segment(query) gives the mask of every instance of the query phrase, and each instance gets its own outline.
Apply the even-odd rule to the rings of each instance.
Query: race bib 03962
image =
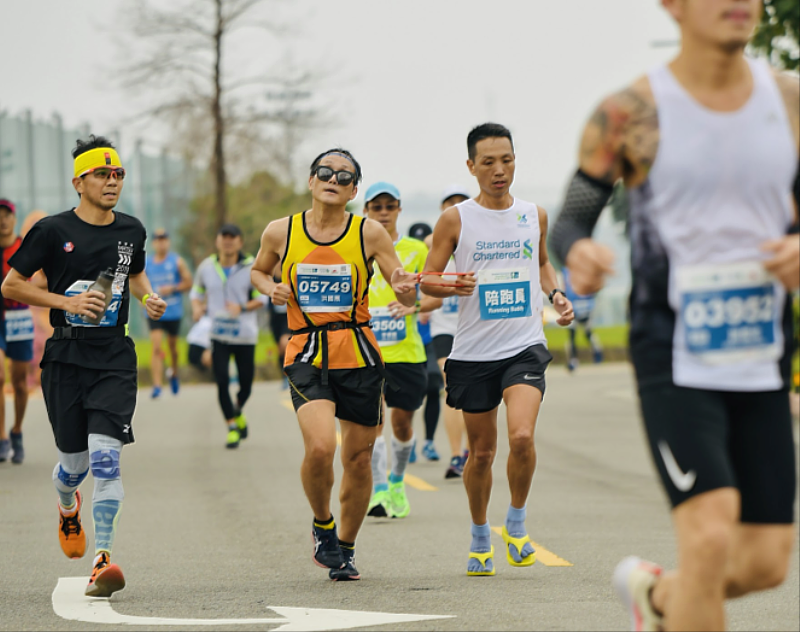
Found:
[[[677,288],[680,294],[680,321],[687,350],[710,364],[716,364],[744,359],[775,359],[780,356],[776,326],[778,309],[775,280],[767,274],[759,262],[746,262],[719,266],[687,266],[676,271]]]

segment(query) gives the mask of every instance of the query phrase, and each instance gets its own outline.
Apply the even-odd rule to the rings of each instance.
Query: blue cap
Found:
[[[401,199],[399,191],[395,186],[387,182],[378,182],[371,185],[367,190],[365,196],[365,203],[368,203],[381,194],[388,194],[398,201]]]

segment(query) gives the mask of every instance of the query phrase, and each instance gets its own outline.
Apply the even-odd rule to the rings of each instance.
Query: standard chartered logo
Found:
[[[523,245],[523,258],[532,259],[533,252],[533,248],[531,240],[526,240]]]
[[[520,240],[479,241],[475,241],[475,251],[472,257],[474,261],[497,260],[517,259],[521,258],[521,251],[522,245]]]

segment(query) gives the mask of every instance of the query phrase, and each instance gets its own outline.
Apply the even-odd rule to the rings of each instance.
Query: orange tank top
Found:
[[[289,328],[293,331],[285,356],[285,366],[296,362],[309,363],[323,369],[326,360],[328,369],[348,369],[383,364],[377,342],[368,324],[370,320],[369,305],[369,284],[372,274],[372,267],[366,260],[363,234],[364,218],[350,214],[344,233],[332,242],[322,243],[311,238],[306,227],[306,211],[292,216],[289,223],[286,252],[282,261],[282,283],[290,285],[292,292],[287,311]]]

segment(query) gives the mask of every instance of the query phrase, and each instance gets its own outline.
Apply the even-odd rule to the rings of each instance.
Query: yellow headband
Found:
[[[122,167],[118,153],[112,148],[96,148],[79,155],[74,161],[74,173],[75,177],[79,177],[83,175],[91,169],[106,166]]]

